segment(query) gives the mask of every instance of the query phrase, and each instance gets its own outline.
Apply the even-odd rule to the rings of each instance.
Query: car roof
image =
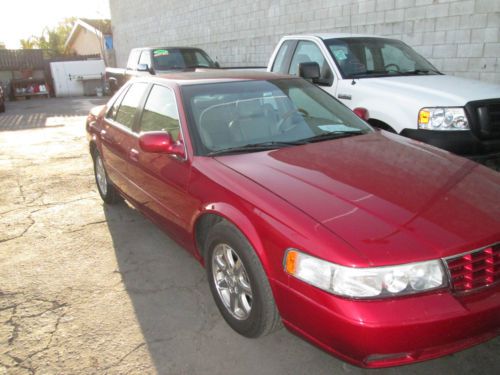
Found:
[[[161,74],[155,76],[139,77],[148,81],[152,81],[165,80],[180,86],[187,85],[191,85],[237,81],[253,81],[260,80],[283,79],[295,79],[299,77],[261,71],[237,71],[213,69],[214,70],[206,69],[208,70],[193,72],[176,72]]]
[[[390,37],[373,35],[364,34],[346,33],[312,33],[308,34],[300,34],[288,35],[284,38],[294,38],[313,37],[317,37],[324,40],[330,39],[343,38],[374,38],[391,39]]]

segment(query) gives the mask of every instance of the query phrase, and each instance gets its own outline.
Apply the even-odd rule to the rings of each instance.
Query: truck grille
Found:
[[[496,139],[500,138],[500,99],[494,99],[488,100],[475,101],[467,103],[466,109],[471,125],[471,129],[478,138],[483,139]]]
[[[449,258],[446,261],[451,279],[451,284],[454,290],[458,292],[465,292],[491,285],[500,281],[500,243],[492,246],[455,257]]]

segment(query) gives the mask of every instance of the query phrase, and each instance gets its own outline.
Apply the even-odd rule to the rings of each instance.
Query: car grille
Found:
[[[475,101],[467,103],[466,108],[471,124],[472,131],[481,139],[496,139],[500,138],[500,99],[487,100]]]
[[[446,259],[446,261],[451,279],[451,284],[454,290],[458,292],[465,292],[488,286],[500,281],[500,243],[486,248],[458,256]]]

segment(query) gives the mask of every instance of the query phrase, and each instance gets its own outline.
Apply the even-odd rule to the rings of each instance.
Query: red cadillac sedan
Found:
[[[283,323],[287,328],[337,357],[362,367],[386,367],[430,359],[470,347],[500,334],[500,174],[473,162],[428,145],[382,131],[376,131],[337,100],[303,79],[264,73],[215,72],[185,73],[141,78],[128,83],[104,106],[94,108],[87,118],[88,137],[98,191],[105,202],[111,204],[124,198],[181,244],[205,266],[213,297],[224,319],[237,332],[250,338],[268,334]]]

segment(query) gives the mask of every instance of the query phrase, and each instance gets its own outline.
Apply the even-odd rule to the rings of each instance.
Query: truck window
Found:
[[[389,44],[385,44],[381,49],[382,57],[384,61],[384,66],[388,68],[395,65],[399,68],[398,71],[411,71],[415,70],[415,66],[416,64],[414,60],[412,60],[405,54],[403,50]]]
[[[147,83],[133,83],[125,95],[117,112],[116,117],[116,121],[122,125],[126,127],[132,129],[134,122],[135,114],[142,98],[147,87]]]
[[[134,70],[136,70],[138,64],[139,56],[141,51],[137,49],[132,49],[130,53],[129,58],[127,64],[127,69]]]
[[[158,85],[154,85],[148,96],[142,115],[140,129],[141,132],[156,131],[168,131],[174,140],[178,140],[180,127],[179,119],[175,97],[171,89]]]
[[[143,50],[141,54],[139,59],[139,63],[137,64],[147,64],[148,68],[152,68],[150,51],[148,50]]]
[[[298,71],[298,67],[300,63],[309,62],[314,62],[318,63],[320,70],[320,79],[328,81],[333,82],[333,74],[323,54],[319,48],[314,42],[308,41],[300,41],[297,45],[297,47],[294,53],[289,70],[289,74],[293,75],[297,75]]]
[[[271,71],[274,72],[287,73],[288,68],[287,64],[287,60],[286,58],[290,49],[293,45],[294,41],[290,40],[286,40],[288,41],[283,42],[277,54],[272,67]]]

